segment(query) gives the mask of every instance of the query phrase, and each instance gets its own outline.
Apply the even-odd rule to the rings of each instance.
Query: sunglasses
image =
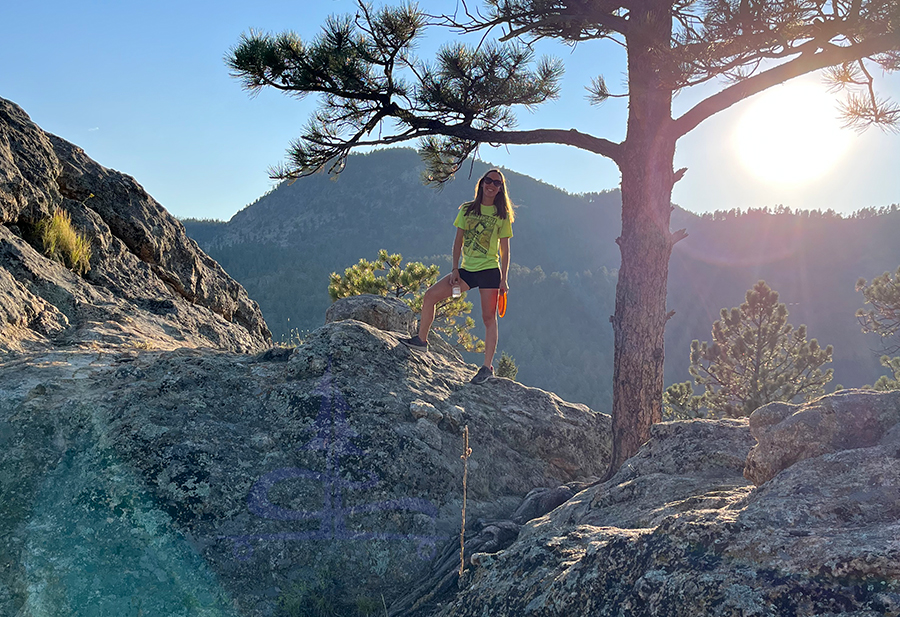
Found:
[[[486,178],[483,178],[483,182],[487,184],[492,184],[496,186],[502,186],[503,182],[502,180],[494,179],[488,177],[484,177]]]

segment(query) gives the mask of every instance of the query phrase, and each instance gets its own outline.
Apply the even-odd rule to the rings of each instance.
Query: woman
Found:
[[[462,204],[454,224],[457,229],[452,251],[452,272],[430,287],[424,296],[418,335],[401,341],[413,350],[427,351],[427,336],[435,316],[435,306],[453,295],[453,288],[457,286],[463,291],[479,287],[483,320],[485,327],[485,362],[470,382],[480,384],[493,375],[492,361],[498,343],[497,305],[499,293],[508,291],[507,277],[510,261],[509,240],[512,236],[513,208],[507,196],[505,178],[499,170],[491,169],[478,182],[474,201]]]

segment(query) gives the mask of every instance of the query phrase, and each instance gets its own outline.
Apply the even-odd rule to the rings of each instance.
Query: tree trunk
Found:
[[[633,39],[629,41],[629,109],[628,130],[620,169],[622,174],[622,234],[617,240],[622,257],[618,278],[615,313],[611,320],[614,329],[613,424],[613,452],[608,478],[648,440],[652,423],[660,422],[664,377],[664,330],[667,319],[666,300],[668,265],[673,245],[680,236],[670,234],[671,194],[675,179],[673,168],[675,141],[671,134],[671,85],[663,83],[659,66],[665,61],[658,51],[669,45],[671,24],[665,4],[650,0],[637,12]]]

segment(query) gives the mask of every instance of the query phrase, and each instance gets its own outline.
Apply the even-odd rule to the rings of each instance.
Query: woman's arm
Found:
[[[452,249],[452,259],[451,263],[452,269],[451,277],[450,281],[451,285],[457,285],[459,282],[459,272],[458,272],[463,244],[464,232],[463,228],[456,228],[457,230]]]
[[[500,289],[504,291],[508,291],[509,287],[507,282],[507,278],[510,261],[509,237],[499,239],[499,245],[501,261],[501,278]]]

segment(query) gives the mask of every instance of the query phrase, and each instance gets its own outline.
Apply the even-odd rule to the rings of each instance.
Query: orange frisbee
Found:
[[[499,294],[498,301],[498,314],[500,318],[504,317],[507,307],[507,292],[502,290],[501,290]]]

